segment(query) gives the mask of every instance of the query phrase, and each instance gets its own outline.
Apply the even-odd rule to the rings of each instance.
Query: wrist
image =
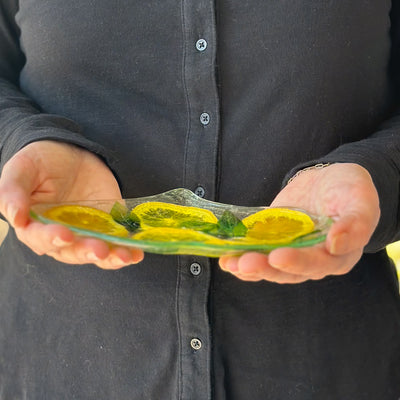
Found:
[[[302,169],[297,171],[293,176],[288,179],[287,184],[291,183],[293,180],[303,173],[307,171],[315,170],[319,170],[329,166],[332,165],[329,163],[319,163]]]

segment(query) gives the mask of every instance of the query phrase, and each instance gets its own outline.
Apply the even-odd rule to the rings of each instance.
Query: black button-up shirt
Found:
[[[141,264],[116,271],[104,271],[95,267],[63,265],[47,257],[39,257],[18,242],[12,230],[0,250],[0,399],[199,399],[341,399],[397,399],[400,395],[400,305],[395,275],[385,253],[377,251],[397,237],[399,219],[400,124],[394,113],[398,63],[398,1],[394,0],[391,22],[389,0],[316,1],[229,1],[191,0],[177,1],[3,0],[0,5],[0,120],[1,166],[26,143],[46,139],[68,141],[101,155],[118,178],[125,198],[152,194],[183,186],[206,198],[241,205],[267,205],[279,191],[283,181],[297,168],[319,162],[357,162],[369,170],[379,191],[383,218],[361,261],[348,275],[295,285],[243,282],[219,270],[215,260],[193,256],[147,256]]]

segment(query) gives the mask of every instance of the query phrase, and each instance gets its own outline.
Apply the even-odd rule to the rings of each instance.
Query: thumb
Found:
[[[343,255],[365,247],[369,241],[377,225],[377,218],[374,218],[373,215],[369,216],[359,213],[352,213],[336,218],[334,223],[328,233],[326,243],[327,250],[333,255]]]
[[[17,154],[7,162],[3,169],[0,180],[0,211],[3,215],[14,228],[25,227],[29,221],[29,211],[31,203],[31,194],[34,189],[37,176],[35,167],[30,160]]]
[[[343,164],[337,166],[335,171],[339,173],[339,178],[334,176],[331,180],[334,184],[336,195],[331,197],[331,203],[327,205],[333,212],[334,223],[328,233],[326,242],[327,250],[333,255],[344,255],[357,250],[362,250],[368,243],[378,223],[380,216],[380,211],[379,196],[375,186],[369,173],[363,167],[350,164]]]

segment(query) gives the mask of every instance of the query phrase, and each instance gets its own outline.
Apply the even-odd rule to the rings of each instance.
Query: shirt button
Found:
[[[201,343],[200,339],[196,338],[192,338],[190,342],[190,344],[192,348],[192,349],[196,350],[200,350],[202,346],[202,341]]]
[[[210,116],[209,114],[204,112],[200,116],[200,122],[204,125],[208,125],[210,121]]]
[[[198,276],[201,272],[201,265],[198,263],[195,262],[190,265],[190,272],[193,274],[191,275]]]
[[[198,196],[202,198],[205,196],[205,190],[202,186],[198,186],[194,191],[194,193]]]
[[[196,45],[196,49],[201,52],[205,50],[207,47],[207,43],[205,39],[199,39],[198,41],[197,39]]]

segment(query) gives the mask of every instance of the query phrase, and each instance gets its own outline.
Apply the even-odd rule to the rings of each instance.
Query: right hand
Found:
[[[38,141],[28,145],[15,154],[4,166],[0,179],[0,212],[15,230],[18,239],[39,255],[46,254],[64,263],[77,264],[93,263],[102,268],[109,269],[116,269],[131,264],[140,262],[144,256],[142,250],[118,246],[111,246],[105,242],[98,239],[80,237],[75,235],[66,227],[54,224],[46,225],[30,219],[29,214],[30,207],[37,203],[52,203],[81,200],[121,199],[121,193],[117,182],[111,171],[101,159],[88,151],[73,145],[54,141]]]
[[[348,273],[359,260],[377,225],[380,217],[379,196],[369,172],[361,166],[353,163],[336,163],[322,169],[311,169],[303,172],[292,181],[276,196],[271,206],[276,207],[284,207],[288,206],[306,210],[316,215],[324,215],[332,217],[334,221],[330,228],[325,242],[312,246],[300,248],[282,247],[271,251],[268,255],[252,252],[236,257],[225,256],[220,259],[220,264],[223,269],[232,273],[240,279],[250,281],[266,280],[281,283],[300,283],[310,280],[318,280],[330,275],[342,275]]]

